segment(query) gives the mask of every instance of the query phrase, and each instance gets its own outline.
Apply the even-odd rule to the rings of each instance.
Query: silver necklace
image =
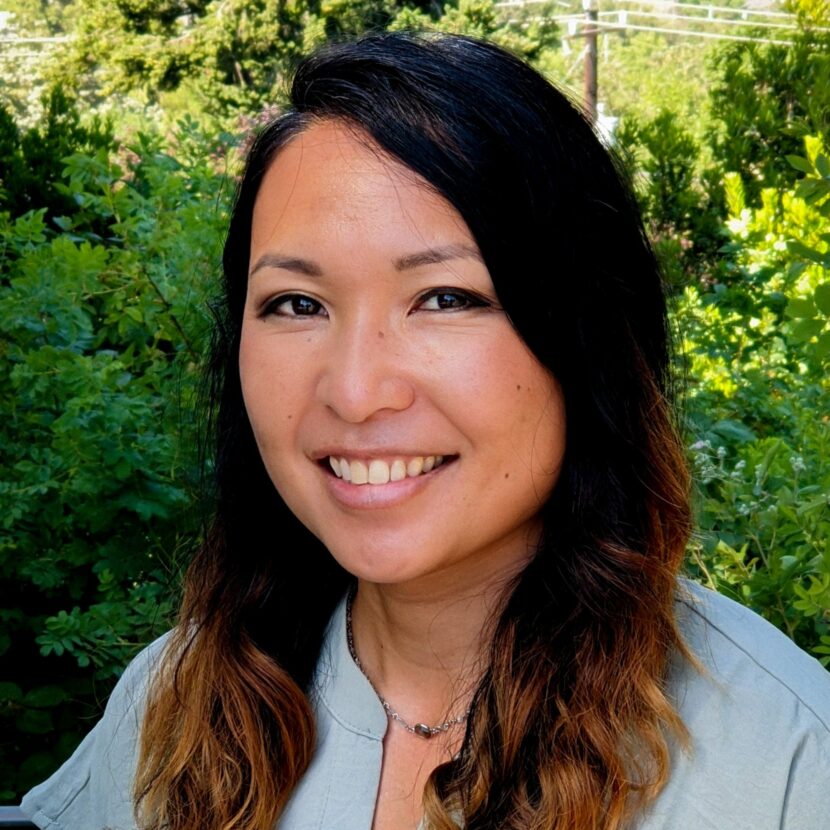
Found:
[[[366,672],[356,652],[352,624],[352,605],[355,591],[351,591],[348,599],[346,611],[346,631],[348,648],[353,661],[372,687],[389,719],[396,721],[408,732],[423,738],[428,739],[438,734],[447,732],[451,727],[465,722],[469,717],[470,709],[459,715],[433,727],[423,723],[411,725],[397,712],[390,705],[379,693]]]

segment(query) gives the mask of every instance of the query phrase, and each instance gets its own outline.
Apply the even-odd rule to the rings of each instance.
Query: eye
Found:
[[[317,316],[325,313],[322,305],[317,301],[305,295],[298,294],[282,295],[268,303],[264,310],[265,315],[272,314],[285,317]]]
[[[433,290],[419,298],[418,309],[425,311],[458,311],[473,308],[487,307],[489,303],[481,297],[456,289],[441,288]]]

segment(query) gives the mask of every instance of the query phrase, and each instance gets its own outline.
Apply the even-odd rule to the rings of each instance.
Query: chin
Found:
[[[343,550],[336,546],[327,546],[330,553],[345,570],[361,581],[390,585],[408,583],[431,575],[441,569],[439,563],[428,560],[409,547],[404,551],[390,545],[385,545],[376,549],[365,545],[358,550]]]

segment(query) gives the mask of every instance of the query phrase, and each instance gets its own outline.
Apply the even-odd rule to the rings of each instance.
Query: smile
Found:
[[[338,478],[355,485],[380,485],[417,477],[430,472],[445,462],[444,456],[437,455],[411,457],[407,460],[398,458],[389,463],[383,459],[353,460],[328,456],[328,462],[333,472]]]

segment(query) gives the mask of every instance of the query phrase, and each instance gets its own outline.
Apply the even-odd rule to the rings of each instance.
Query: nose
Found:
[[[406,410],[415,400],[415,389],[403,349],[395,336],[369,320],[342,328],[331,336],[323,353],[317,389],[318,399],[346,422],[358,424],[366,421],[380,413]]]

